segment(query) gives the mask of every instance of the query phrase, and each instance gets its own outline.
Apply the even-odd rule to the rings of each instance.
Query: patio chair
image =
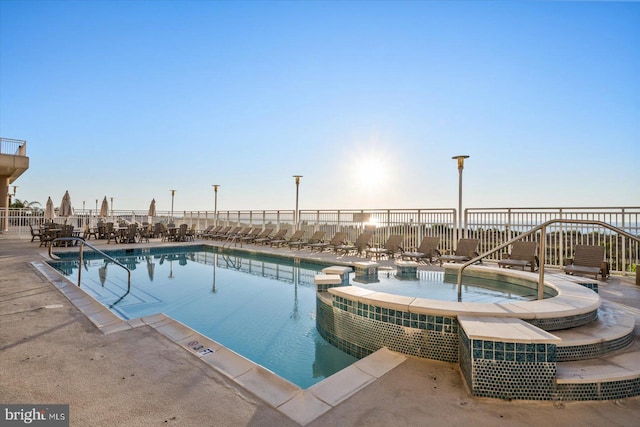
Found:
[[[322,242],[324,237],[326,233],[325,231],[317,231],[306,241],[301,240],[297,241],[293,241],[287,242],[290,248],[296,247],[300,249],[307,246],[311,244],[316,244]]]
[[[30,231],[32,238],[31,237],[31,242],[35,242],[34,241],[37,237],[40,242],[41,240],[41,235],[42,237],[41,231],[40,229],[34,230],[33,226],[30,223],[29,225]]]
[[[152,237],[152,227],[149,223],[147,225],[140,228],[139,231],[139,236],[140,242],[146,241],[148,243],[150,238]]]
[[[186,233],[186,239],[191,241],[195,240],[196,232],[196,225],[197,224],[193,223],[190,228],[189,227]]]
[[[521,241],[515,241],[512,246],[511,254],[507,255],[502,259],[498,261],[498,266],[502,268],[513,267],[519,267],[523,270],[528,266],[533,273],[536,267],[539,263],[537,255],[538,246],[537,242]]]
[[[111,241],[113,239],[115,243],[119,243],[119,233],[117,229],[115,227],[113,222],[107,222],[105,226],[105,234],[108,241],[107,240],[108,245]]]
[[[304,230],[296,230],[293,235],[289,238],[284,237],[280,238],[276,238],[272,239],[269,243],[271,247],[279,247],[282,245],[294,242],[302,242],[302,239],[304,235]]]
[[[45,227],[42,231],[40,237],[40,246],[48,247],[54,239],[58,237],[58,235],[59,231],[54,231],[53,227]]]
[[[378,259],[382,256],[386,255],[390,258],[394,258],[396,253],[403,253],[402,244],[404,239],[404,235],[394,234],[389,237],[385,243],[384,247],[378,247],[368,248],[365,253],[367,259],[370,255],[376,259]]]
[[[440,237],[429,237],[424,237],[421,242],[420,246],[417,248],[412,248],[411,247],[412,251],[406,251],[401,254],[401,258],[404,260],[415,260],[416,262],[428,260],[429,263],[432,263],[434,257],[438,257],[441,255],[439,249],[438,251],[438,246],[440,242]]]
[[[269,243],[273,240],[277,240],[284,239],[288,231],[289,230],[285,228],[281,228],[274,236],[268,237],[270,236],[260,237],[256,238],[254,241],[255,244],[265,245]]]
[[[352,252],[355,252],[355,255],[360,255],[366,251],[370,247],[370,243],[373,238],[373,233],[361,233],[353,244],[340,245],[334,248],[336,254],[343,253],[345,256]]]
[[[177,230],[175,235],[173,239],[173,241],[178,242],[185,242],[187,239],[188,224],[181,224]]]
[[[128,228],[125,235],[122,240],[123,243],[136,243],[136,238],[138,234],[138,229],[137,224],[133,223],[128,225]]]
[[[601,279],[604,280],[609,276],[609,263],[604,261],[605,255],[605,246],[581,245],[576,245],[574,251],[574,257],[565,261],[568,265],[563,266],[566,274],[594,274],[596,281],[599,273],[601,275]]]
[[[326,249],[332,249],[338,246],[346,244],[345,238],[346,240],[346,232],[336,232],[332,238],[329,242],[323,242],[315,243],[307,245],[311,251],[317,250],[318,252],[322,252]]]
[[[464,262],[468,261],[474,257],[478,255],[477,248],[479,243],[479,239],[466,239],[464,238],[459,240],[455,254],[441,255],[437,258],[440,263],[440,266],[442,266],[443,262]]]

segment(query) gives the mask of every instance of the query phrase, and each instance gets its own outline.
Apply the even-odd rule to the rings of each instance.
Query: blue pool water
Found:
[[[162,313],[179,321],[303,388],[307,388],[353,363],[356,359],[326,342],[316,330],[316,289],[313,277],[326,265],[238,252],[219,254],[215,248],[203,247],[148,249],[131,253],[115,252],[110,254],[132,271],[131,290],[127,293],[127,276],[125,270],[110,262],[86,252],[82,270],[82,288],[125,320]],[[362,284],[352,281],[354,285],[379,291],[423,298],[457,300],[455,283],[447,283],[440,272],[423,272],[410,279],[397,277],[391,272],[381,271],[378,282]],[[528,295],[512,294],[511,289],[493,290],[482,287],[464,286],[463,301],[497,302],[507,299],[529,299]],[[78,261],[61,261],[50,263],[74,282],[77,277]]]
[[[259,260],[236,256],[227,256],[198,247],[197,251],[171,249],[171,253],[154,252],[129,256],[111,255],[132,270],[131,290],[127,295],[127,275],[124,269],[103,259],[88,259],[92,253],[85,253],[81,287],[125,320],[160,313],[166,314],[297,385],[305,389],[358,360],[327,343],[316,330],[316,290],[313,278],[324,266],[283,260]],[[78,261],[50,262],[74,282],[77,278]]]

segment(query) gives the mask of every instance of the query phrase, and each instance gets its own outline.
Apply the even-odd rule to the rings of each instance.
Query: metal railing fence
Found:
[[[597,221],[603,222],[619,228],[632,235],[640,236],[640,207],[622,207],[620,208],[495,208],[491,209],[471,208],[465,210],[465,222],[467,226],[467,235],[480,240],[478,253],[483,253],[535,227],[552,220]],[[546,232],[547,264],[553,266],[562,266],[565,259],[571,258],[575,244],[602,245],[606,247],[606,258],[611,264],[612,271],[621,272],[633,272],[640,259],[640,248],[638,243],[602,227],[591,225],[563,223],[549,225]],[[540,242],[540,232],[524,240]],[[488,259],[499,259],[506,251],[492,254]]]
[[[13,139],[7,138],[0,138],[0,154],[12,155],[17,156],[26,156],[26,141],[22,140]]]
[[[306,231],[306,236],[310,236],[314,231],[325,231],[326,238],[330,239],[337,231],[347,232],[347,240],[353,242],[359,234],[366,230],[374,232],[374,244],[383,245],[391,234],[405,235],[404,248],[418,247],[423,237],[430,236],[441,237],[440,249],[443,253],[453,251],[456,246],[457,215],[455,209],[389,209],[385,210],[299,210],[299,228]],[[636,236],[640,235],[640,207],[611,207],[607,208],[470,208],[465,210],[464,217],[466,225],[465,236],[478,238],[480,242],[478,252],[484,253],[541,224],[554,219],[600,221],[610,224]],[[640,262],[640,247],[636,242],[597,226],[560,223],[548,227],[546,235],[547,265],[561,268],[565,259],[571,257],[576,244],[605,245],[612,272],[621,273],[635,272],[636,267]],[[229,210],[216,212],[208,211],[186,211],[174,212],[173,221],[177,224],[185,223],[200,230],[214,224],[282,228],[294,229],[295,225],[295,210]],[[31,238],[29,224],[36,226],[44,222],[43,211],[30,209],[9,209],[9,236]],[[149,217],[146,210],[117,210],[105,220],[133,222],[171,222],[171,211],[158,211],[154,217]],[[67,218],[56,217],[55,222],[72,224],[77,227],[97,224],[96,210],[76,210],[74,216]],[[491,255],[489,259],[497,260],[508,251],[504,250]],[[540,233],[529,236],[524,240],[540,241]],[[4,220],[4,211],[0,211],[0,219]]]

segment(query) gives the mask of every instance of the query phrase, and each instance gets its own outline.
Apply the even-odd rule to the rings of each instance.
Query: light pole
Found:
[[[171,206],[171,220],[173,223],[174,219],[174,197],[176,190],[172,189],[171,192],[172,199]]]
[[[296,189],[296,201],[294,219],[295,227],[296,231],[299,227],[298,220],[299,222],[299,210],[298,206],[299,200],[299,190],[300,178],[302,178],[302,175],[292,175],[295,179]]]
[[[111,204],[111,215],[113,219],[114,216],[113,203],[114,199],[113,197],[110,198]]]
[[[462,174],[464,166],[464,159],[469,158],[469,155],[458,155],[451,158],[453,159],[457,159],[458,168],[459,176],[459,187],[458,210],[458,222],[459,230],[458,234],[457,239],[458,240],[464,236],[464,230],[462,222],[462,216],[463,218],[462,209]]]
[[[19,186],[13,186],[13,201],[12,200],[12,196],[10,193],[8,194],[9,198],[9,201],[8,206],[10,207],[12,203],[14,203],[17,201],[16,197],[17,187]]]
[[[217,198],[218,188],[221,186],[219,185],[215,184],[211,186],[213,187],[215,196],[214,201],[214,225],[217,225]]]

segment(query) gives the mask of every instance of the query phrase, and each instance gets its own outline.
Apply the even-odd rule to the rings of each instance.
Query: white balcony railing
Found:
[[[385,210],[300,210],[299,227],[309,234],[317,230],[325,231],[328,238],[338,231],[346,231],[348,240],[353,241],[366,228],[374,231],[374,243],[383,244],[391,234],[403,234],[405,247],[417,247],[424,236],[436,236],[441,238],[440,248],[443,252],[454,250],[456,243],[457,216],[455,209],[389,209]],[[471,208],[464,211],[465,236],[478,238],[480,242],[479,252],[486,252],[520,234],[547,221],[554,219],[588,220],[605,222],[636,236],[640,235],[640,207],[611,207],[607,208]],[[558,267],[572,255],[573,247],[577,244],[604,245],[613,272],[620,273],[634,272],[640,260],[640,248],[636,242],[600,227],[560,223],[547,229],[547,265]],[[218,211],[217,216],[211,211],[183,211],[173,213],[174,223],[196,224],[196,229],[201,230],[215,223],[227,225],[268,226],[294,229],[294,210],[239,210],[235,211]],[[16,237],[31,238],[29,224],[38,225],[44,221],[42,212],[24,209],[10,209],[9,214],[9,230],[6,234]],[[154,218],[147,217],[147,210],[114,211],[111,221],[169,222],[172,213],[160,210]],[[56,218],[56,222],[67,222],[79,227],[98,222],[94,210],[76,210],[75,216],[68,218]],[[488,259],[499,259],[503,253],[497,252]],[[541,238],[537,233],[528,238],[534,240]],[[0,211],[0,217],[4,218],[5,213]]]
[[[26,141],[22,140],[13,139],[5,138],[0,138],[0,154],[19,156],[26,156]]]

